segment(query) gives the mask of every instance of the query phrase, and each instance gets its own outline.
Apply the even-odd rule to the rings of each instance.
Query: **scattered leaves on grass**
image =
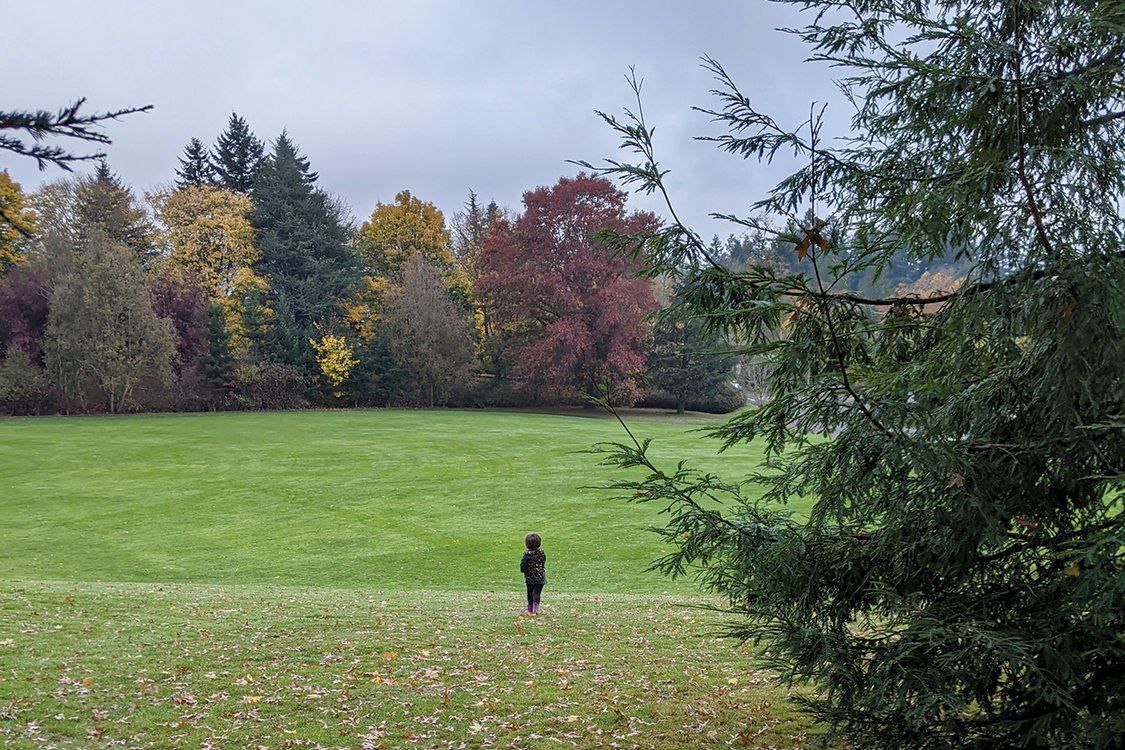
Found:
[[[741,646],[712,636],[713,624],[685,605],[693,600],[634,596],[557,596],[541,615],[512,625],[520,608],[519,593],[379,592],[177,586],[42,583],[7,586],[0,600],[0,632],[30,631],[26,648],[4,652],[0,667],[0,744],[14,749],[97,744],[145,748],[267,747],[271,748],[530,747],[561,743],[565,747],[665,748],[702,745],[747,748],[805,748],[809,723],[783,706],[788,691]]]

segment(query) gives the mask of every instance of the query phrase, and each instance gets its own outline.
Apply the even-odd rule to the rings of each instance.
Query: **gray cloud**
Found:
[[[708,211],[744,212],[783,172],[729,157],[692,137],[717,131],[693,106],[710,106],[713,82],[698,62],[704,53],[719,59],[755,103],[795,125],[807,114],[809,102],[834,96],[826,68],[802,63],[807,50],[773,28],[801,22],[793,8],[766,3],[723,0],[691,2],[457,2],[293,2],[94,3],[49,1],[8,6],[0,39],[7,71],[3,109],[56,108],[84,95],[97,110],[152,103],[155,111],[108,125],[110,165],[140,193],[171,180],[184,145],[193,136],[212,144],[234,110],[267,142],[286,128],[320,175],[321,186],[346,200],[360,220],[404,188],[450,214],[460,208],[469,190],[517,209],[523,192],[578,171],[567,159],[619,158],[617,138],[594,115],[595,108],[615,113],[633,104],[624,77],[632,65],[643,78],[647,118],[657,127],[657,144],[681,213],[707,235],[732,229],[706,219]],[[32,162],[0,153],[0,167],[28,189],[63,175],[57,170],[38,172]],[[657,203],[636,196],[630,205],[662,211]]]

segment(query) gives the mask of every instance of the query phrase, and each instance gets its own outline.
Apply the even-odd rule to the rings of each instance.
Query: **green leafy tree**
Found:
[[[185,148],[184,156],[179,158],[180,166],[176,171],[177,177],[175,184],[177,190],[183,190],[190,187],[200,188],[214,184],[216,175],[211,162],[211,156],[206,147],[199,139],[193,137]]]
[[[82,398],[86,384],[95,382],[106,395],[106,408],[112,414],[129,408],[135,387],[144,376],[155,377],[167,386],[173,380],[172,364],[176,351],[176,338],[171,322],[158,317],[154,311],[150,282],[140,261],[129,247],[97,229],[86,232],[82,246],[68,253],[65,248],[55,251],[57,256],[71,258],[71,265],[56,276],[50,304],[50,314],[45,336],[45,369],[51,381],[71,398]],[[47,243],[67,243],[66,239],[58,234],[47,238]]]
[[[31,360],[30,356],[18,346],[9,346],[5,355],[0,361],[0,410],[7,414],[24,415],[38,413],[39,407],[43,400],[44,380],[42,372]]]
[[[756,110],[714,60],[720,105],[713,114],[730,129],[714,140],[732,154],[749,157],[795,149],[807,163],[757,205],[767,213],[789,217],[794,256],[809,260],[813,274],[787,277],[759,265],[731,273],[685,225],[674,223],[653,237],[614,237],[621,249],[645,247],[650,273],[686,274],[685,306],[773,360],[770,403],[737,416],[714,434],[727,444],[763,440],[769,466],[753,479],[766,490],[760,499],[684,466],[668,473],[651,463],[644,442],[612,448],[610,462],[649,469],[648,478],[624,483],[630,499],[667,504],[669,553],[656,566],[668,574],[696,573],[704,586],[729,600],[733,635],[767,642],[766,650],[790,678],[816,683],[806,706],[858,748],[1110,748],[1125,736],[1125,505],[1125,253],[1125,3],[984,1],[922,4],[877,0],[858,4],[810,2],[812,22],[796,34],[846,76],[840,83],[856,107],[846,142],[831,147],[816,112],[792,128]],[[848,275],[886,266],[903,253],[913,259],[970,259],[967,279],[945,295],[872,298],[848,292]],[[665,189],[640,109],[622,119],[605,118],[642,157],[638,164],[611,163],[606,170],[651,192]],[[783,503],[800,494],[814,502],[806,519],[788,513]]]
[[[385,319],[395,359],[407,373],[408,398],[415,404],[431,407],[445,403],[458,389],[466,387],[471,380],[478,362],[474,345],[474,333],[470,317],[454,299],[437,269],[427,265],[417,254],[403,268],[401,285],[392,287],[386,303]]]
[[[211,159],[211,167],[217,184],[224,189],[247,195],[253,190],[255,182],[255,174],[264,152],[264,145],[252,134],[243,118],[232,112],[226,131],[218,137]]]

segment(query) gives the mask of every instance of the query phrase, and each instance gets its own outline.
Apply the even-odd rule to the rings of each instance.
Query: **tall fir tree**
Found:
[[[215,179],[215,172],[210,159],[210,155],[204,144],[198,138],[192,138],[184,149],[184,156],[179,159],[181,167],[175,171],[179,179],[175,182],[176,188],[180,190],[190,187],[201,187],[213,184]]]
[[[478,264],[480,252],[484,239],[503,217],[502,211],[494,201],[490,201],[487,207],[482,207],[475,192],[470,190],[468,199],[465,201],[463,210],[455,213],[451,224],[452,234],[452,247],[458,263],[470,280],[474,282],[479,274]]]
[[[649,377],[656,386],[674,397],[678,414],[683,414],[687,407],[699,410],[725,412],[743,405],[745,401],[732,385],[735,379],[734,370],[737,360],[730,343],[719,333],[707,329],[704,321],[683,315],[682,306],[675,305],[662,315],[654,327],[652,350],[649,354],[646,370]]]
[[[610,462],[649,473],[616,485],[626,498],[666,506],[668,554],[656,567],[675,576],[690,570],[728,602],[734,635],[766,642],[766,652],[791,679],[816,682],[805,705],[856,748],[1090,749],[1122,747],[1125,722],[1125,253],[1125,2],[994,0],[935,2],[802,0],[810,21],[798,33],[814,57],[843,72],[842,88],[854,110],[846,138],[833,142],[814,111],[791,129],[755,108],[717,62],[707,62],[718,81],[715,118],[728,128],[716,141],[730,153],[751,158],[796,149],[805,164],[755,206],[792,219],[791,253],[810,264],[813,274],[783,276],[760,264],[736,274],[711,257],[697,234],[675,220],[643,244],[649,272],[687,275],[683,298],[690,312],[718,326],[773,362],[768,403],[742,412],[714,434],[729,446],[756,439],[767,457],[754,481],[765,490],[761,497],[680,465],[665,473],[649,459],[646,443],[621,444]],[[967,281],[945,294],[874,297],[846,291],[857,271],[934,258],[972,259]],[[606,169],[648,192],[665,190],[639,106],[621,121],[606,118],[641,162]],[[799,518],[784,503],[802,496],[811,506]],[[617,248],[639,250],[638,238],[616,237]]]
[[[254,269],[269,279],[268,301],[275,314],[273,335],[281,334],[287,345],[272,347],[285,364],[296,365],[306,377],[312,374],[315,361],[309,338],[319,338],[316,328],[331,329],[341,316],[340,303],[347,295],[350,286],[359,279],[358,259],[348,243],[348,233],[336,207],[326,194],[315,187],[317,175],[310,170],[308,160],[301,155],[284,131],[277,140],[272,154],[263,161],[258,173],[253,194],[252,224],[257,232],[261,256]]]
[[[234,396],[236,363],[232,348],[231,335],[226,322],[226,314],[223,306],[215,302],[210,302],[207,307],[207,328],[206,333],[208,350],[203,369],[203,374],[211,386],[215,395],[212,405],[222,405],[232,403]]]
[[[252,134],[243,118],[232,112],[226,131],[218,137],[211,159],[211,165],[218,185],[231,191],[249,195],[254,187],[255,173],[264,152],[263,144]]]

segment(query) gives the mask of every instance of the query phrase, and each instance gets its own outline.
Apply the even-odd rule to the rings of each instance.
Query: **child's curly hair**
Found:
[[[539,535],[535,533],[529,533],[525,539],[525,545],[530,550],[538,549],[541,545],[541,539]]]

